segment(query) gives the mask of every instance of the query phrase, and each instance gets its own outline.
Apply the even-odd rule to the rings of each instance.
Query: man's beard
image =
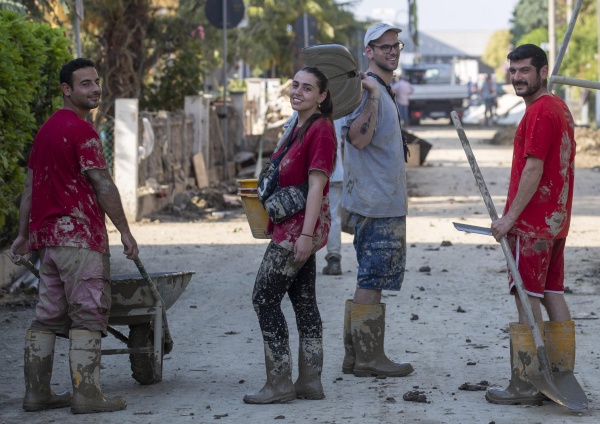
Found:
[[[542,86],[542,81],[540,77],[538,76],[535,82],[531,86],[529,83],[525,82],[526,87],[528,88],[523,92],[521,92],[517,91],[517,83],[513,83],[513,87],[515,88],[515,92],[517,96],[523,97],[527,97],[532,95],[538,91]]]

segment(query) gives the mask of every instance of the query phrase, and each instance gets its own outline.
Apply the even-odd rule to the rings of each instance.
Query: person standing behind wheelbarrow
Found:
[[[371,376],[401,377],[410,374],[413,370],[412,364],[405,362],[393,362],[386,355],[384,349],[385,319],[385,304],[381,303],[382,290],[400,290],[404,277],[406,254],[406,231],[407,193],[405,163],[406,155],[396,103],[390,84],[394,71],[398,66],[400,54],[403,45],[398,38],[399,29],[384,23],[378,23],[368,28],[364,40],[365,54],[369,61],[367,73],[362,73],[363,98],[357,109],[348,116],[344,126],[346,138],[344,162],[344,186],[342,206],[351,213],[355,224],[354,243],[358,264],[357,285],[353,299],[346,301],[343,336],[345,351],[342,372],[360,377]]]
[[[510,63],[509,71],[516,94],[525,100],[526,111],[517,128],[514,139],[514,151],[507,200],[503,216],[491,223],[492,234],[498,241],[506,235],[527,293],[536,322],[540,323],[551,370],[573,371],[575,355],[575,335],[574,326],[564,295],[564,251],[570,223],[573,192],[575,147],[573,118],[565,102],[550,92],[547,87],[548,63],[546,53],[538,46],[526,44],[514,49],[507,57]],[[519,322],[510,323],[511,367],[512,372],[509,386],[505,390],[490,387],[485,398],[495,404],[541,405],[545,397],[526,378],[527,374],[538,373],[533,364],[525,365],[520,357],[527,353],[532,358],[536,358],[536,347],[519,297],[515,296]],[[513,276],[509,274],[510,293],[515,291]],[[549,321],[543,322],[541,305],[546,309]]]
[[[297,115],[284,135],[285,144],[278,148],[271,158],[272,162],[284,157],[279,164],[279,189],[269,196],[264,204],[270,218],[267,232],[272,233],[272,239],[267,248],[257,274],[252,299],[263,337],[266,372],[266,382],[263,388],[256,392],[247,394],[242,401],[251,404],[264,404],[284,402],[298,398],[305,399],[321,399],[325,397],[321,381],[323,360],[322,323],[316,300],[315,282],[316,278],[316,264],[315,253],[326,245],[331,220],[328,195],[329,179],[333,169],[336,149],[336,138],[332,120],[333,106],[326,75],[315,67],[304,67],[295,74],[290,91],[290,102]],[[281,302],[287,292],[294,309],[299,336],[298,379],[292,384],[292,357],[289,345],[289,335],[286,321],[281,309]],[[298,192],[298,188],[307,184],[307,195],[292,195],[300,204],[305,199],[305,207],[287,219],[278,216],[277,211],[287,209],[292,200],[280,199],[279,192]],[[261,192],[262,176],[259,180],[259,197]]]
[[[21,256],[37,250],[40,256],[39,302],[36,307],[34,320],[27,331],[24,355],[24,372],[26,388],[23,407],[27,412],[71,406],[71,412],[78,414],[121,410],[126,408],[126,401],[121,397],[105,398],[100,388],[101,337],[106,335],[111,301],[108,237],[105,221],[106,213],[120,233],[126,257],[134,260],[138,255],[138,246],[129,228],[118,191],[108,171],[99,135],[91,124],[85,120],[91,109],[98,107],[101,94],[100,80],[92,61],[80,57],[63,66],[60,73],[60,82],[63,94],[63,107],[54,113],[40,129],[35,137],[29,161],[25,187],[20,206],[19,234],[10,248],[14,263],[20,263]],[[73,392],[53,393],[50,385],[56,335],[70,338],[70,351],[69,355]]]

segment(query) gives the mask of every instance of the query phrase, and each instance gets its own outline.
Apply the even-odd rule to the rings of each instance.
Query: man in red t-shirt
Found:
[[[121,397],[105,398],[101,391],[99,381],[101,336],[106,335],[111,300],[108,236],[105,224],[106,213],[121,234],[125,256],[134,260],[139,254],[136,241],[132,235],[125,216],[119,194],[107,168],[99,135],[91,124],[85,120],[91,109],[98,107],[101,91],[98,75],[92,61],[80,58],[67,63],[60,72],[60,81],[63,93],[63,107],[52,115],[36,135],[30,157],[25,188],[20,207],[19,234],[10,248],[15,262],[31,251],[38,251],[41,263],[40,272],[39,297],[34,319],[26,336],[24,367],[26,390],[23,407],[27,412],[71,406],[72,413],[106,412],[124,409],[127,403]],[[57,335],[70,338],[70,359],[73,395],[68,392],[56,394],[50,389],[55,340]]]
[[[530,301],[535,319],[541,325],[552,370],[573,370],[575,351],[574,326],[564,296],[564,249],[570,222],[573,192],[575,147],[573,118],[564,101],[550,92],[547,87],[548,63],[546,53],[536,45],[527,44],[518,47],[509,54],[511,80],[517,95],[523,97],[527,109],[515,133],[512,167],[507,201],[503,216],[492,223],[492,232],[497,241],[506,235]],[[511,380],[507,389],[490,388],[485,397],[491,403],[541,405],[544,397],[526,378],[539,370],[531,329],[527,324],[525,313],[519,297],[515,296],[520,322],[510,324],[511,354]],[[543,322],[541,305],[547,310],[549,321]],[[510,292],[514,294],[514,277],[509,273]],[[522,358],[524,352],[530,354],[531,363],[526,365]]]

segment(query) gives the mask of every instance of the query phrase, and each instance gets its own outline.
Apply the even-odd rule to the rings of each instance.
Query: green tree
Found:
[[[317,42],[351,45],[360,27],[349,10],[354,1],[339,4],[333,0],[245,0],[245,26],[228,30],[228,58],[223,58],[221,29],[210,26],[205,15],[206,0],[100,0],[85,2],[85,19],[81,24],[83,55],[95,61],[103,82],[103,100],[97,114],[96,125],[113,116],[114,100],[119,97],[140,97],[143,106],[153,109],[169,109],[181,105],[185,95],[198,93],[204,86],[208,77],[223,67],[224,60],[228,69],[235,71],[237,63],[242,59],[253,69],[264,71],[271,70],[271,76],[289,75],[293,70],[294,35],[291,28],[295,19],[304,12],[311,13],[318,21]],[[72,37],[73,2],[62,0],[24,1],[33,17],[68,27]],[[203,39],[191,35],[200,25],[205,29]]]
[[[0,246],[4,246],[12,240],[16,234],[18,221],[17,200],[23,189],[24,179],[24,164],[33,139],[37,130],[54,110],[59,107],[62,96],[58,81],[59,68],[72,57],[68,49],[68,42],[61,30],[32,22],[12,11],[0,10],[0,123],[0,201]]]
[[[360,28],[349,9],[352,3],[339,4],[332,0],[249,0],[246,12],[248,23],[240,42],[242,58],[254,68],[267,72],[271,77],[292,75],[294,64],[293,59],[294,43],[293,22],[305,12],[311,15],[317,19],[317,29],[316,40],[317,44],[336,43],[347,45],[351,47],[356,33]]]
[[[548,24],[548,0],[520,0],[518,4],[515,7],[511,21],[512,25],[512,41],[514,45],[520,44],[516,42],[526,34],[538,28],[547,28]]]
[[[511,35],[509,30],[500,30],[493,33],[489,40],[482,58],[483,62],[494,68],[498,81],[504,81],[506,74],[506,58],[511,46],[510,39],[511,41]]]
[[[598,76],[598,69],[596,57],[598,42],[598,27],[596,13],[596,2],[591,0],[586,0],[583,4],[574,27],[569,43],[567,52],[562,62],[559,74],[575,78],[590,80],[597,80]],[[530,43],[538,45],[548,42],[548,30],[546,26],[536,28],[524,34],[517,40],[516,45]],[[560,47],[567,29],[566,14],[563,7],[561,11],[557,6],[557,15],[564,15],[561,20],[563,24],[557,25],[556,30],[557,43]]]

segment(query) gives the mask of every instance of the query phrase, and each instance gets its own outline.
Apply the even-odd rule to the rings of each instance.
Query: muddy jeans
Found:
[[[400,290],[404,279],[406,259],[406,217],[369,218],[354,213],[356,219],[354,245],[357,255],[358,268],[357,277],[357,288],[373,290]]]
[[[46,247],[39,251],[41,263],[40,272],[39,298],[31,328],[35,330],[50,331],[67,338],[71,328],[93,331],[100,331],[106,335],[111,301],[109,256],[91,250],[72,247]]]
[[[260,327],[265,341],[281,341],[290,339],[287,324],[281,308],[281,303],[285,294],[288,294],[295,312],[298,331],[300,339],[322,338],[322,323],[316,300],[315,284],[316,274],[316,262],[315,257],[313,253],[304,264],[297,264],[293,263],[294,253],[282,248],[272,242],[268,246],[257,274],[252,301],[258,316]]]

